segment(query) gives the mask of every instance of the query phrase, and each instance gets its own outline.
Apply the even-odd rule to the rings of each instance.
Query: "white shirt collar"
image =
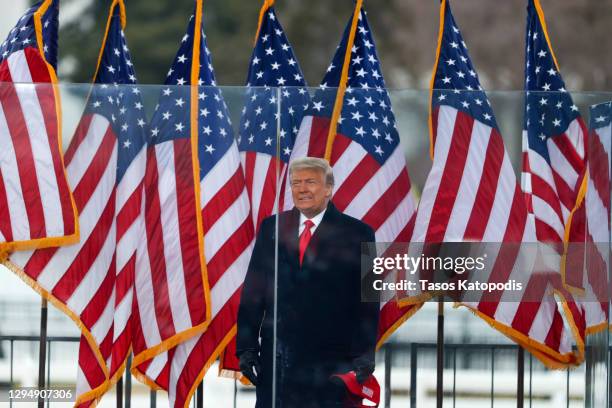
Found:
[[[327,207],[324,210],[312,218],[309,219],[315,224],[311,227],[311,233],[313,233],[321,222],[326,211]],[[305,228],[304,222],[308,219],[304,214],[300,213],[300,221],[298,235],[302,235],[301,234]]]

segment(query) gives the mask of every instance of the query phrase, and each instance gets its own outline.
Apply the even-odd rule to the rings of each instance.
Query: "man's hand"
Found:
[[[369,358],[365,357],[358,357],[353,360],[353,369],[356,374],[356,378],[359,383],[363,383],[369,376],[373,374],[375,367],[375,362]]]
[[[261,371],[261,366],[259,361],[259,357],[257,351],[253,350],[246,350],[240,355],[239,360],[239,365],[241,372],[253,385],[257,386],[258,377]]]

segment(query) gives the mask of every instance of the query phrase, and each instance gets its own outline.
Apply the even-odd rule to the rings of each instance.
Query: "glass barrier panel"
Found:
[[[79,215],[79,241],[46,249],[19,248],[8,255],[0,274],[0,366],[0,384],[37,384],[38,344],[40,325],[40,296],[32,287],[48,294],[48,384],[68,384],[80,393],[108,387],[100,406],[115,406],[115,382],[125,366],[130,369],[133,406],[148,405],[150,387],[168,391],[157,393],[157,404],[195,399],[201,381],[205,405],[225,407],[317,406],[379,396],[382,406],[429,406],[436,403],[438,312],[443,305],[443,404],[489,404],[514,406],[521,383],[525,401],[538,406],[602,407],[609,403],[610,211],[611,92],[572,93],[570,106],[565,92],[451,91],[271,87],[267,88],[145,85],[5,84],[0,85],[2,107],[0,165],[6,206],[1,205],[0,232],[4,241],[65,235],[72,203],[62,208],[59,184],[64,177]],[[48,222],[35,226],[35,213]]]

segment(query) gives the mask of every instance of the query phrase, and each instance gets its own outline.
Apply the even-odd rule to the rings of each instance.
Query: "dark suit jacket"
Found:
[[[299,241],[298,232],[300,213],[296,208],[280,214],[278,218],[278,272],[277,297],[278,301],[277,330],[278,350],[288,353],[298,359],[321,361],[349,361],[356,357],[367,355],[373,359],[375,346],[379,307],[378,303],[361,302],[361,243],[375,241],[373,230],[363,222],[341,213],[330,203],[319,226],[315,230],[305,254],[302,266],[299,265]],[[271,344],[273,337],[275,253],[276,239],[276,216],[264,220],[259,231],[243,288],[238,316],[237,355],[246,350],[255,350],[259,352],[264,363],[271,359]],[[371,266],[371,255],[365,259]],[[258,340],[260,335],[262,339],[262,346]]]

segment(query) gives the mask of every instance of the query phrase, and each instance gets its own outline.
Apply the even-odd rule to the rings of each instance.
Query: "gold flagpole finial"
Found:
[[[258,21],[258,24],[256,32],[254,39],[254,46],[256,42],[260,32],[263,20],[265,13],[268,9],[274,5],[274,0],[264,0],[264,1],[260,10]]]
[[[121,25],[122,29],[125,29],[126,25],[126,11],[125,7],[124,0],[115,0],[113,6],[116,2],[120,9],[120,13]],[[112,11],[112,7],[111,5],[111,9]]]

